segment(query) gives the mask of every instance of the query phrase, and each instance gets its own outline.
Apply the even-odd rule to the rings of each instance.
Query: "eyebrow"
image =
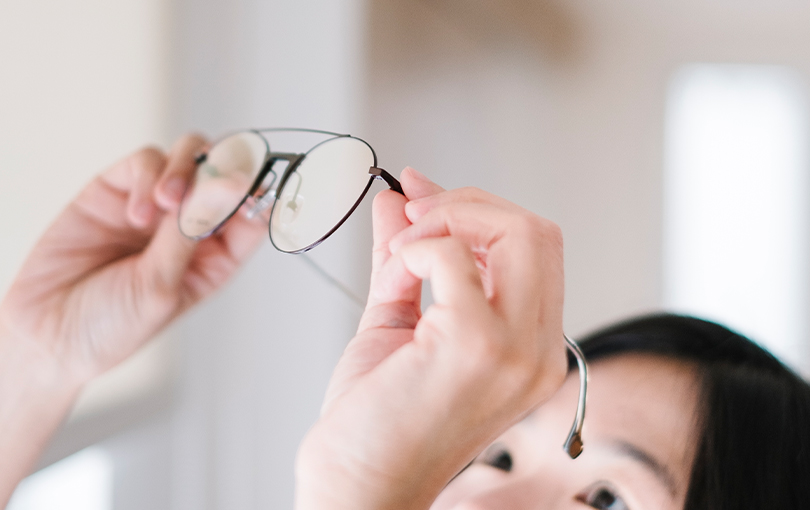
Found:
[[[667,466],[659,461],[646,451],[636,445],[626,441],[620,440],[616,440],[612,445],[618,453],[629,457],[645,466],[648,469],[663,483],[673,497],[677,495],[677,486],[674,475]]]

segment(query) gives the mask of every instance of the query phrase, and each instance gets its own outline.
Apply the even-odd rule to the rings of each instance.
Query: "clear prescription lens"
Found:
[[[210,234],[236,211],[249,191],[265,162],[269,149],[264,138],[253,132],[243,132],[228,137],[214,145],[203,162],[198,165],[193,181],[187,191],[182,204],[179,222],[181,232],[188,237],[197,238]]]
[[[311,246],[319,241],[345,217],[360,197],[369,182],[369,168],[374,166],[374,155],[370,147],[360,140],[349,137],[336,137],[323,142],[307,153],[296,170],[290,175],[273,207],[270,223],[270,238],[277,249],[287,252],[296,252]]]

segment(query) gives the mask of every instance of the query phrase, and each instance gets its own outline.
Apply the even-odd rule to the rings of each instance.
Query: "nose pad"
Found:
[[[204,160],[199,164],[198,171],[198,176],[205,176],[211,178],[221,177],[221,175],[217,167],[213,165],[205,160]]]
[[[296,170],[290,176],[279,199],[280,203],[278,212],[280,225],[283,227],[288,227],[294,223],[299,216],[304,204],[304,198],[301,194],[302,179],[300,174]]]
[[[273,190],[269,190],[260,197],[248,211],[246,215],[249,220],[253,218],[272,205],[276,197],[276,192],[273,188]]]
[[[295,222],[299,215],[304,203],[304,198],[300,194],[296,194],[293,196],[284,197],[279,211],[281,224],[282,226],[287,227]]]
[[[267,189],[260,197],[256,198],[254,203],[248,211],[246,215],[249,220],[253,218],[272,205],[276,198],[276,188],[273,187],[277,177],[275,170],[271,169],[259,189]]]

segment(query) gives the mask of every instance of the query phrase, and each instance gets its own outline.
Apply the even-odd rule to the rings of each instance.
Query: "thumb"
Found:
[[[187,269],[196,247],[197,242],[183,236],[179,231],[177,223],[177,212],[165,214],[154,236],[144,252],[141,267],[143,279],[153,284],[155,289],[161,291],[176,292]]]
[[[442,187],[432,181],[424,175],[411,167],[406,167],[401,174],[400,178],[402,186],[406,196],[410,200],[414,200],[438,194],[439,193],[445,191]]]

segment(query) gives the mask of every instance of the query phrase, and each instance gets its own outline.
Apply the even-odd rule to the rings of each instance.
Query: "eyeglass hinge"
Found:
[[[370,167],[369,174],[375,176],[375,178],[383,180],[387,183],[391,190],[392,190],[403,195],[405,195],[400,183],[400,182],[384,169],[376,167]]]

